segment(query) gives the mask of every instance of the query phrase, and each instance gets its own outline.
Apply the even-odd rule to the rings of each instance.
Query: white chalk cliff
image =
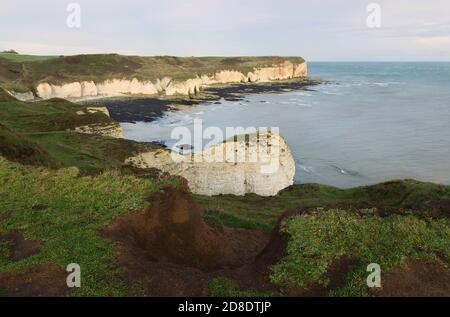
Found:
[[[142,168],[156,168],[167,173],[184,177],[188,182],[188,186],[193,193],[205,195],[231,194],[238,195],[244,195],[248,193],[253,193],[263,196],[274,196],[281,190],[293,184],[295,169],[295,163],[289,148],[282,136],[270,132],[250,135],[245,138],[240,137],[217,144],[197,153],[183,154],[163,149],[145,152],[129,158],[124,162]]]
[[[307,63],[295,64],[289,61],[287,61],[281,64],[268,67],[258,68],[246,74],[235,70],[225,70],[219,71],[212,75],[198,75],[194,78],[183,81],[177,81],[173,80],[169,77],[165,77],[154,81],[139,80],[135,78],[131,79],[121,79],[117,78],[99,82],[89,81],[75,82],[58,85],[43,82],[37,85],[36,90],[37,97],[44,99],[56,98],[75,99],[84,99],[96,97],[103,97],[116,96],[126,94],[143,94],[147,95],[164,94],[168,96],[177,95],[194,95],[207,85],[247,82],[269,82],[307,76]],[[22,100],[31,100],[35,98],[32,93],[21,94],[10,92],[15,96]]]

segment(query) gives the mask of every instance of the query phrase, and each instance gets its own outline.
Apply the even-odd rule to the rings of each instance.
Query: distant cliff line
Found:
[[[45,60],[19,62],[5,59],[0,54],[0,85],[9,91],[17,98],[21,100],[46,99],[52,98],[83,99],[114,96],[126,94],[161,95],[195,95],[206,86],[231,83],[258,82],[264,83],[307,76],[307,65],[304,59],[300,57],[189,57],[185,58],[164,56],[156,57],[144,57],[113,55],[84,55],[64,57],[51,57]]]
[[[188,79],[184,81],[178,81],[174,80],[169,76],[164,77],[155,81],[140,80],[136,78],[131,79],[123,79],[115,78],[106,80],[102,82],[86,81],[68,83],[60,85],[56,85],[45,82],[37,85],[35,93],[31,91],[22,93],[11,91],[11,94],[20,100],[26,101],[33,100],[37,97],[41,99],[59,98],[70,99],[82,99],[96,97],[105,97],[118,96],[126,94],[137,95],[155,95],[162,94],[168,96],[180,95],[185,96],[194,96],[206,86],[217,84],[242,83],[249,82],[259,82],[264,83],[281,80],[303,77],[307,76],[307,66],[306,62],[297,65],[287,61],[282,64],[269,67],[260,68],[246,74],[235,70],[223,70],[218,72],[213,75],[203,75]]]

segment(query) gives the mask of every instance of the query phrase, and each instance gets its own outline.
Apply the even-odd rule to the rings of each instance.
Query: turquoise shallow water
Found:
[[[170,145],[177,141],[169,139],[172,129],[177,126],[191,127],[195,118],[203,119],[203,126],[217,126],[223,128],[230,126],[278,127],[290,146],[296,162],[296,183],[321,183],[345,188],[376,183],[388,180],[409,178],[450,184],[450,63],[356,63],[310,62],[309,67],[310,76],[323,78],[331,82],[304,90],[279,94],[262,94],[246,96],[245,101],[231,102],[223,101],[219,104],[206,104],[167,114],[162,118],[152,123],[123,124],[126,138],[142,141],[162,141]]]

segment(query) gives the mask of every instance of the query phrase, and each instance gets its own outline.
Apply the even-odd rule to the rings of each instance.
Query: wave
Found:
[[[322,91],[322,93],[329,95],[343,95],[343,94],[342,92],[330,91]]]
[[[302,91],[298,91],[294,93],[291,94],[294,95],[308,97],[314,96],[310,93],[309,93]]]
[[[362,173],[361,175],[359,172],[347,169],[342,168],[336,165],[331,164],[330,166],[341,174],[344,175],[359,177],[362,177]]]
[[[313,167],[303,165],[299,163],[295,164],[303,171],[310,174],[314,174],[314,170]]]

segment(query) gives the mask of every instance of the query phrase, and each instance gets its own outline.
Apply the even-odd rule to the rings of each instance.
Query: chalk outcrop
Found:
[[[205,195],[231,194],[238,195],[244,195],[248,193],[253,193],[263,196],[274,196],[281,190],[293,184],[295,169],[295,163],[289,148],[284,139],[277,134],[269,132],[238,137],[215,145],[202,151],[185,154],[163,149],[142,153],[127,159],[125,163],[142,168],[156,168],[167,173],[184,177],[188,182],[188,186],[193,193]]]
[[[44,99],[56,98],[75,99],[85,99],[97,97],[107,97],[128,94],[140,94],[149,95],[164,94],[168,96],[179,95],[195,95],[204,87],[209,85],[248,82],[268,82],[282,80],[307,76],[307,63],[295,64],[286,60],[283,64],[257,68],[245,74],[239,71],[233,70],[222,70],[210,75],[204,74],[182,81],[177,81],[170,78],[166,77],[152,81],[147,80],[129,79],[121,79],[115,78],[101,82],[87,81],[67,83],[60,85],[56,85],[44,82],[37,85],[36,90],[37,97]],[[20,94],[12,92],[13,96],[18,96],[27,101],[35,98],[31,92],[24,94]]]
[[[35,97],[31,91],[27,92],[19,92],[7,91],[9,94],[15,98],[20,101],[30,101],[35,99]]]
[[[90,134],[94,134],[111,137],[118,138],[122,138],[124,137],[123,130],[120,125],[119,123],[113,123],[109,124],[93,124],[84,126],[76,127],[74,132]]]
[[[82,126],[77,127],[73,130],[79,133],[94,134],[111,137],[118,138],[124,138],[123,130],[119,123],[113,122],[107,123],[99,123]],[[105,107],[87,107],[85,112],[81,110],[76,113],[79,115],[86,115],[86,114],[99,112],[104,114],[110,116],[108,109]]]

